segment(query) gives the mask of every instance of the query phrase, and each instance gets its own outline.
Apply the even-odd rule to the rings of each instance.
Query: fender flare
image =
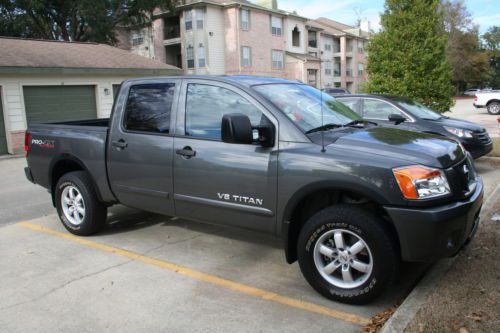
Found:
[[[290,264],[296,261],[297,257],[296,249],[293,245],[294,243],[290,237],[297,238],[299,230],[292,230],[291,221],[292,215],[297,205],[305,198],[312,193],[324,190],[328,190],[349,191],[361,195],[382,206],[390,202],[385,198],[376,190],[362,184],[354,184],[348,181],[343,181],[333,180],[331,181],[319,181],[304,186],[294,193],[294,195],[288,200],[283,213],[281,222],[281,235],[283,239],[286,259]]]

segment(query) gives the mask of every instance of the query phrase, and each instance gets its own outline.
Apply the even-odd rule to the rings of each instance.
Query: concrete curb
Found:
[[[404,331],[404,330],[413,319],[422,306],[426,303],[428,297],[437,286],[439,282],[453,266],[456,257],[453,258],[441,260],[431,267],[427,273],[384,325],[381,329],[379,333],[399,333]],[[483,205],[483,210],[481,214],[483,219],[488,217],[494,212],[490,211],[494,206],[495,199],[500,197],[500,184],[495,187]]]
[[[6,154],[4,155],[0,155],[0,160],[5,160],[9,159],[22,158],[26,156],[23,154],[18,154],[14,155],[10,154]]]

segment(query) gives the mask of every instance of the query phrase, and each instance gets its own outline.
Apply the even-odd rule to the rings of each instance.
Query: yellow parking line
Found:
[[[151,265],[165,269],[202,281],[227,288],[241,293],[282,304],[314,313],[329,316],[344,321],[364,326],[370,323],[370,319],[345,312],[331,309],[330,308],[284,296],[261,289],[242,284],[172,263],[111,246],[92,241],[87,238],[78,237],[67,233],[61,232],[35,224],[28,222],[19,222],[18,225],[35,231],[70,240],[89,247],[95,249],[125,257]]]

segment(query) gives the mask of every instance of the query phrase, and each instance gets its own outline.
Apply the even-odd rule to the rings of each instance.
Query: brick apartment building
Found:
[[[278,9],[277,0],[258,0],[254,2],[243,0],[179,0],[176,13],[156,11],[151,26],[143,26],[119,30],[120,47],[136,53],[183,69],[186,74],[236,75],[237,74],[282,77],[302,81],[319,88],[332,87],[344,87],[355,92],[361,83],[366,80],[364,44],[370,35],[366,31],[325,18],[310,20],[297,14]]]

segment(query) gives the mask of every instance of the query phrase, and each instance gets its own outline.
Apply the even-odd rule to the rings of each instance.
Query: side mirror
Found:
[[[222,141],[226,143],[239,144],[251,144],[255,142],[260,144],[263,147],[273,147],[275,143],[275,133],[274,126],[270,124],[256,127],[252,127],[249,117],[243,114],[235,113],[224,115],[222,119],[221,132]]]
[[[222,141],[226,143],[239,144],[252,144],[254,140],[253,139],[253,131],[249,117],[245,115],[237,113],[233,113],[224,115],[222,119],[221,130]]]
[[[389,121],[393,122],[397,125],[406,121],[406,118],[400,114],[390,114],[388,117]]]

